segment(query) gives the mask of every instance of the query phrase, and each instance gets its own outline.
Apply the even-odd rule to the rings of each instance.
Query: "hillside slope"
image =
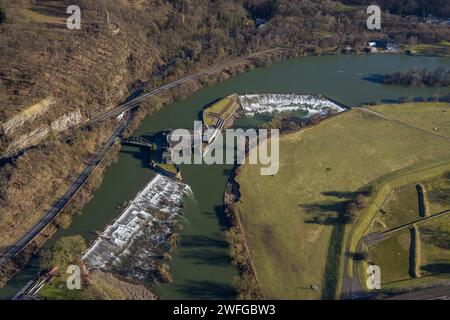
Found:
[[[340,52],[344,43],[362,47],[372,35],[361,31],[361,25],[353,23],[366,16],[364,6],[342,11],[339,2],[323,1],[220,0],[216,1],[133,0],[113,1],[68,0],[52,1],[24,0],[16,1],[0,0],[0,134],[0,246],[7,246],[38,218],[63,194],[98,148],[118,125],[115,119],[87,128],[68,139],[61,139],[57,134],[87,120],[94,113],[121,103],[144,83],[146,91],[203,68],[236,57],[273,47],[289,47],[291,55],[318,54],[325,52]],[[222,73],[187,85],[155,98],[143,105],[134,125],[146,114],[153,112],[172,100],[186,95],[204,86],[229,76]],[[442,41],[449,38],[449,31],[438,26],[412,27],[406,25],[403,30],[414,31],[419,40],[426,42]],[[65,25],[68,5],[80,5],[82,30],[68,30]],[[76,214],[89,199],[91,190],[100,182],[100,173],[88,190],[82,190],[66,212]],[[387,27],[380,36],[391,36],[403,42],[406,32],[401,35],[399,28]],[[286,56],[280,56],[257,60],[253,65],[261,65]],[[257,18],[267,19],[264,27],[256,24]],[[243,71],[243,67],[229,74]],[[107,12],[111,20],[107,24]]]

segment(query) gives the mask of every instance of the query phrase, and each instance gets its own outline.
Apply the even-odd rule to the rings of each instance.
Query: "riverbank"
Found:
[[[290,57],[295,54],[288,50],[266,50],[260,53],[255,53],[247,57],[237,59],[235,64],[230,64],[225,70],[216,70],[213,74],[208,74],[208,78],[193,79],[178,87],[162,93],[157,97],[153,97],[142,103],[140,107],[134,112],[134,116],[125,132],[124,136],[130,135],[139,125],[144,118],[155,113],[165,106],[176,100],[179,100],[192,94],[202,88],[227,79],[232,76],[236,75],[259,66],[264,66],[278,60]],[[12,261],[1,267],[0,272],[0,286],[2,286],[25,265],[29,263],[32,254],[39,250],[50,237],[60,228],[67,228],[71,223],[72,218],[88,203],[94,192],[101,184],[102,174],[97,175],[95,183],[91,186],[83,186],[78,192],[77,199],[72,199],[59,215],[55,221],[23,251]],[[109,150],[109,156],[112,163],[121,149],[117,147]]]
[[[239,278],[234,280],[238,290],[239,298],[245,300],[260,300],[265,299],[261,283],[259,279],[249,251],[249,248],[239,215],[237,207],[235,205],[240,199],[239,185],[235,179],[235,178],[238,173],[240,166],[235,166],[227,183],[226,190],[224,194],[224,202],[225,212],[229,222],[229,230],[227,231],[225,236],[230,247],[230,255],[239,271]]]
[[[436,112],[443,109],[445,104],[414,104],[408,105],[392,105],[370,106],[368,111],[359,108],[339,114],[305,130],[283,136],[280,141],[280,169],[277,175],[270,177],[259,176],[258,167],[244,165],[237,178],[240,188],[240,201],[236,204],[254,265],[266,296],[275,299],[338,299],[342,290],[343,262],[347,247],[348,231],[352,222],[345,219],[347,204],[355,198],[358,190],[383,174],[448,155],[442,145],[448,144],[448,140],[434,133],[433,126],[441,128],[446,119],[440,119],[439,123],[422,121],[424,114]],[[402,111],[406,125],[393,118],[370,113],[373,109],[382,114],[390,114],[392,107],[396,111]],[[421,129],[429,127],[431,131]]]
[[[25,102],[14,100],[19,97],[24,99],[56,92],[64,98],[57,109],[74,109],[78,103],[87,117],[101,107],[114,104],[119,92],[126,92],[127,87],[136,87],[151,74],[157,78],[161,74],[176,78],[187,71],[230,56],[240,56],[245,53],[280,44],[292,46],[306,54],[321,54],[325,47],[331,52],[338,52],[343,45],[359,46],[364,43],[367,35],[351,24],[344,24],[344,29],[339,28],[341,17],[346,19],[355,12],[341,12],[332,6],[325,5],[324,15],[318,14],[315,18],[321,21],[316,27],[320,29],[319,33],[311,33],[289,23],[292,18],[309,19],[311,10],[317,14],[323,10],[316,6],[310,7],[306,4],[295,5],[295,11],[289,3],[280,4],[271,20],[262,28],[257,27],[243,4],[235,2],[232,9],[239,18],[226,15],[211,21],[212,33],[206,32],[211,37],[204,37],[203,18],[216,15],[216,6],[207,3],[200,6],[203,10],[193,10],[194,14],[187,15],[188,21],[171,3],[166,5],[137,10],[134,6],[114,5],[110,10],[114,25],[121,25],[120,32],[112,37],[109,30],[95,23],[77,36],[76,45],[70,41],[63,41],[57,49],[48,51],[46,46],[26,46],[29,42],[27,37],[16,43],[19,55],[14,59],[5,60],[6,66],[15,61],[25,66],[24,77],[35,80],[16,83],[18,88],[14,88],[14,75],[8,75],[8,93],[12,91],[12,107],[5,109],[5,118],[26,107]],[[75,176],[80,172],[84,157],[74,158],[70,152],[56,146],[28,153],[32,157],[21,160],[16,169],[9,165],[3,177],[7,182],[1,194],[7,194],[2,217],[7,217],[1,225],[6,228],[0,233],[11,231],[10,238],[5,240],[6,244],[14,240],[22,227],[26,230],[29,222],[43,213],[47,207],[47,202],[54,202],[58,197],[57,192],[67,187],[73,175],[62,175],[49,163],[65,163],[64,168]],[[15,39],[15,33],[10,31],[28,29],[29,33],[17,33],[31,35],[44,34],[50,38],[60,39],[59,34],[63,30],[54,26],[43,25],[33,19],[5,19],[5,39]],[[163,17],[170,13],[182,23],[171,26],[170,38],[163,31],[166,26],[156,26],[152,21],[166,21],[154,17]],[[72,68],[74,86],[62,83],[68,62]],[[105,11],[93,9],[88,11],[87,21],[98,21]],[[427,27],[427,40],[443,37],[441,32]],[[33,5],[33,10],[42,11],[52,16],[64,7],[50,9],[44,6],[41,10]],[[92,139],[81,139],[69,149],[84,149],[83,143]],[[41,117],[43,123],[48,122],[57,111]],[[89,145],[94,151],[101,144],[101,140]],[[42,163],[41,170],[33,171],[35,163]],[[55,72],[35,72],[41,68]],[[67,58],[58,52],[68,52]],[[136,19],[143,22],[139,26],[135,23]],[[223,12],[228,12],[229,8],[222,7]],[[56,72],[56,77],[46,77]],[[390,33],[388,26],[383,32]],[[31,182],[28,177],[36,177]],[[31,54],[36,59],[29,59]]]
[[[200,88],[200,87],[210,85],[216,81],[226,80],[230,76],[246,71],[254,67],[269,64],[275,60],[282,59],[292,56],[295,56],[302,52],[297,52],[290,50],[285,50],[287,51],[265,52],[262,56],[255,55],[246,63],[241,62],[241,64],[230,67],[227,72],[219,72],[214,78],[206,80],[202,79],[198,81],[192,81],[192,83],[188,83],[181,88],[174,90],[175,92],[166,93],[152,99],[144,104],[139,110],[128,132],[128,134],[134,130],[145,116],[152,114],[173,101],[189,95]],[[68,207],[67,210],[72,212],[84,206],[91,197],[92,191],[80,190],[83,195],[79,201],[72,201],[77,204],[76,208],[72,208]],[[16,259],[18,265],[23,265],[23,263],[29,260],[28,255],[24,255]],[[7,266],[2,274],[11,274],[11,269],[16,269],[15,267],[9,268]],[[60,219],[64,221],[64,226],[70,225],[70,219],[67,217]],[[119,151],[112,150],[113,156]],[[3,277],[3,283],[9,276]],[[58,223],[55,227],[59,227]]]
[[[171,277],[165,266],[170,259],[170,251],[175,247],[178,240],[177,229],[177,221],[182,214],[182,204],[185,196],[191,192],[188,186],[161,175],[157,174],[147,185],[143,190],[139,192],[131,203],[113,223],[109,225],[84,254],[81,260],[88,270],[97,270],[117,272],[129,279],[136,280],[146,283],[150,283],[154,281],[169,281]]]
[[[203,108],[211,102],[233,93],[244,94],[249,92],[258,93],[270,92],[277,93],[304,93],[315,94],[319,93],[350,106],[356,106],[382,98],[391,101],[404,96],[416,96],[429,97],[437,94],[444,95],[447,91],[424,88],[413,89],[405,88],[387,88],[379,84],[364,79],[371,74],[406,68],[413,66],[446,65],[446,59],[408,57],[403,55],[343,55],[335,56],[307,57],[283,61],[266,68],[258,68],[216,85],[201,90],[186,99],[168,105],[144,120],[134,135],[147,136],[172,128],[191,128],[193,119],[198,119]],[[222,235],[224,229],[223,218],[223,193],[231,167],[218,165],[210,166],[183,166],[183,178],[191,187],[196,195],[196,200],[189,199],[186,208],[186,217],[188,221],[181,232],[181,242],[172,255],[171,272],[174,277],[174,282],[157,288],[158,295],[164,298],[229,298],[233,296],[228,285],[233,282],[234,268],[227,264],[228,248]],[[102,186],[95,192],[94,197],[83,210],[83,214],[75,216],[72,223],[68,229],[58,231],[45,246],[49,247],[61,236],[81,234],[89,241],[95,239],[92,230],[103,230],[108,223],[120,214],[118,207],[133,198],[147,183],[151,172],[148,168],[148,153],[124,145],[119,154],[119,161],[111,166],[105,173]],[[28,277],[35,274],[34,269],[26,268],[19,276],[13,279],[3,291],[2,296],[23,285]]]
[[[228,180],[224,195],[224,204],[225,212],[229,221],[230,228],[226,233],[226,238],[230,246],[230,255],[239,271],[239,277],[235,281],[239,294],[239,298],[244,300],[251,299],[261,300],[267,298],[260,280],[250,252],[251,248],[248,243],[248,240],[240,217],[238,205],[241,199],[240,186],[237,180],[245,165],[235,165]],[[301,97],[306,97],[306,112],[311,117],[297,129],[299,131],[313,128],[323,121],[336,116],[348,108],[336,101],[324,100],[319,96],[315,97],[298,95],[294,97],[294,101],[305,109],[305,99]],[[250,95],[251,103],[247,100],[246,109],[249,115],[253,115],[260,110],[268,110],[264,106],[262,107],[255,99],[259,95]],[[299,109],[285,99],[289,95],[278,95],[283,97],[283,102],[280,110],[289,111]],[[273,99],[276,95],[271,96],[260,95],[266,99],[266,104],[274,105]],[[289,134],[293,134],[293,131],[283,132],[280,133],[280,138]],[[320,115],[321,117],[314,120],[310,118],[315,115]],[[245,156],[248,157],[248,153],[253,151],[249,149]],[[317,104],[320,99],[322,107]],[[269,108],[272,112],[278,109]],[[313,109],[307,106],[313,104]],[[251,107],[255,103],[257,107]],[[247,94],[245,98],[250,97]]]
[[[103,174],[107,168],[117,161],[117,155],[120,150],[120,143],[116,142],[101,161],[96,166],[92,174],[85,182],[66,206],[53,221],[53,222],[46,226],[42,232],[36,236],[28,246],[15,257],[0,268],[0,288],[12,277],[17,273],[26,265],[30,262],[34,254],[39,251],[42,246],[59,230],[67,229],[70,225],[73,219],[77,214],[91,198],[95,190],[99,188],[103,180]]]

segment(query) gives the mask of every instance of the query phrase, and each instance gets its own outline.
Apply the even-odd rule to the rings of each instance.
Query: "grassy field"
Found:
[[[381,270],[381,279],[382,285],[411,278],[409,273],[410,263],[409,257],[410,251],[410,241],[411,241],[409,228],[399,232],[369,248],[369,254],[372,262],[379,266]]]
[[[402,288],[409,288],[417,286],[433,284],[450,276],[450,216],[444,216],[442,217],[417,224],[418,231],[418,242],[416,242],[416,256],[415,261],[418,265],[419,277],[415,278],[411,276],[412,272],[411,247],[411,234],[409,229],[402,230],[393,234],[388,238],[368,248],[370,261],[379,266],[382,272],[382,287],[383,291],[398,290]],[[364,270],[358,271],[362,274]]]
[[[450,274],[450,216],[445,216],[428,222],[425,222],[419,226],[421,236],[422,246],[422,260],[421,271],[424,275],[441,274],[441,273]]]
[[[385,213],[377,215],[377,224],[372,228],[371,232],[380,231],[384,229],[390,229],[420,219],[418,207],[418,198],[417,191],[414,185],[412,185],[397,191],[393,191],[383,206]]]
[[[81,290],[68,290],[66,283],[67,279],[67,275],[63,274],[56,277],[49,283],[48,283],[40,290],[38,295],[40,299],[57,300],[87,300],[94,299],[93,293],[89,289],[83,288],[87,286],[83,285]]]
[[[218,101],[207,108],[203,112],[203,122],[208,126],[214,125],[214,121],[216,118],[215,114],[220,117],[225,120],[226,120],[240,107],[236,100],[236,96],[229,96]]]
[[[46,284],[38,294],[39,299],[56,300],[123,300],[128,298],[124,285],[110,275],[105,276],[97,272],[92,274],[89,283],[83,278],[81,284],[81,289],[74,289],[72,290],[68,289],[66,283],[68,274],[61,274],[54,278],[51,282]],[[125,284],[125,288],[134,286],[130,284]]]
[[[337,2],[335,10],[338,12],[349,12],[357,10],[361,8],[360,6],[354,5],[345,5],[338,3]]]
[[[450,126],[441,120],[444,119],[449,119],[450,115],[450,107],[448,103],[409,103],[407,104],[399,104],[385,105],[371,106],[370,109],[393,117],[403,122],[420,128],[434,134],[450,137]],[[416,115],[420,114],[420,116]]]
[[[440,178],[429,183],[425,183],[425,187],[427,190],[429,202],[430,212],[435,213],[450,209],[450,174]]]
[[[353,110],[324,121],[315,127],[282,137],[280,141],[280,170],[276,176],[261,176],[258,165],[245,165],[237,179],[241,187],[241,200],[237,205],[254,263],[265,294],[268,298],[303,299],[334,298],[340,289],[336,281],[342,276],[343,241],[346,227],[342,225],[339,217],[348,202],[359,188],[384,175],[431,159],[450,156],[450,140],[420,129],[358,110]],[[419,104],[412,107],[404,106],[405,110],[410,111],[411,123],[420,123],[427,112],[436,112],[432,105],[422,109]],[[450,113],[443,112],[436,125],[443,127],[450,119]],[[310,290],[312,284],[319,285],[319,290]],[[376,109],[380,112],[388,110],[386,106]],[[436,104],[435,108],[442,111],[442,105]]]
[[[388,291],[401,289],[401,285],[406,288],[434,283],[446,275],[450,275],[450,216],[445,216],[417,224],[418,234],[416,243],[419,247],[415,261],[418,265],[416,269],[422,281],[405,276],[405,271],[407,267],[404,257],[407,251],[401,252],[399,242],[400,233],[395,233],[385,240],[369,248],[369,254],[372,262],[380,266],[383,271],[383,287]],[[378,213],[375,222],[368,233],[380,231],[387,229],[419,219],[417,190],[413,187],[417,184],[410,184],[390,193],[384,204],[383,208],[386,214]],[[448,173],[422,182],[427,194],[426,199],[432,215],[450,209],[449,196],[450,177]],[[360,264],[359,269],[360,277],[364,272]],[[395,259],[394,252],[399,252],[399,259]],[[407,234],[407,229],[400,232]],[[365,282],[365,277],[360,278]],[[407,248],[403,246],[403,251]]]

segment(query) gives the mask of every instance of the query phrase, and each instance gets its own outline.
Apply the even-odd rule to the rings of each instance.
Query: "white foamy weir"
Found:
[[[306,117],[312,116],[316,114],[326,115],[332,113],[343,112],[345,109],[333,102],[319,95],[307,95],[285,94],[247,94],[239,96],[239,100],[244,113],[249,116],[252,116],[257,113],[264,113],[279,112],[297,110],[302,110],[308,113]]]
[[[114,222],[100,235],[89,249],[83,255],[82,260],[88,269],[107,268],[107,266],[115,261],[121,254],[125,252],[136,236],[146,227],[156,222],[157,219],[161,219],[160,214],[155,218],[155,212],[162,212],[165,220],[171,220],[180,214],[180,212],[184,196],[190,189],[187,185],[173,180],[167,177],[157,174],[142,191],[140,191],[132,202]]]

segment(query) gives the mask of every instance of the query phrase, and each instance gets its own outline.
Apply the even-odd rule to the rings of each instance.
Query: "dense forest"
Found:
[[[443,86],[450,86],[450,70],[446,70],[443,68],[439,68],[433,71],[425,69],[411,68],[411,69],[393,73],[384,75],[384,84],[390,85],[413,86],[426,86],[430,87]]]
[[[446,0],[342,0],[341,2],[346,4],[357,5],[366,5],[377,4],[384,10],[389,10],[389,12],[393,14],[406,15],[415,15],[423,17],[427,17],[429,15],[433,15],[446,18],[450,18],[450,1]]]
[[[392,3],[404,3],[405,1],[382,1],[384,16],[394,23],[384,26],[380,32],[369,31],[366,27],[367,13],[362,1],[303,0],[299,1],[283,0],[81,0],[40,1],[35,0],[0,0],[0,124],[0,155],[11,146],[25,146],[48,128],[60,127],[68,119],[86,120],[95,112],[121,103],[138,88],[151,89],[212,65],[216,65],[231,59],[278,47],[289,53],[274,57],[268,56],[253,62],[252,67],[290,56],[339,54],[349,46],[354,52],[363,49],[371,39],[391,39],[402,44],[410,40],[422,44],[434,44],[450,39],[449,26],[417,24],[414,17],[397,15],[439,13],[448,15],[448,1],[407,1],[421,5],[395,7]],[[79,132],[68,140],[51,133],[35,147],[12,158],[0,159],[0,246],[7,246],[34,222],[68,187],[115,128],[117,122],[113,119]],[[198,81],[194,81],[152,99],[141,107],[136,121],[175,99],[185,96],[202,87],[246,70],[247,65],[238,70],[223,72]],[[65,24],[68,5],[79,5],[82,12],[82,30],[68,30]],[[88,191],[80,192],[67,211],[79,211],[89,199],[92,191],[99,182],[97,177]],[[107,13],[112,23],[121,30],[113,34],[106,18]]]

